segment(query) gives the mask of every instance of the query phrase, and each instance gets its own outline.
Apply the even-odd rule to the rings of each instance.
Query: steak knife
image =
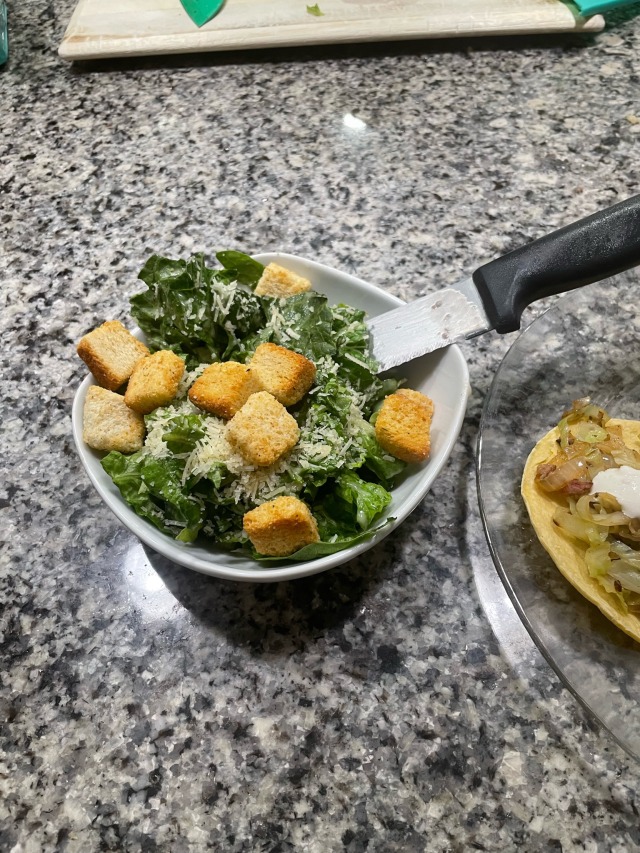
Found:
[[[493,330],[502,334],[519,330],[522,311],[533,302],[547,296],[566,292],[609,277],[640,264],[640,194],[564,227],[479,267],[468,277],[452,285],[371,319],[367,323],[372,339],[373,354],[379,364],[380,372],[430,352]]]

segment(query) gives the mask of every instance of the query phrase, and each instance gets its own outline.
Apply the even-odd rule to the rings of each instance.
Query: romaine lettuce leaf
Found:
[[[162,531],[184,542],[190,542],[195,539],[204,521],[204,507],[202,501],[189,495],[181,483],[182,461],[174,458],[155,459],[141,451],[128,455],[113,451],[102,459],[102,466],[118,487],[123,497],[137,514],[147,519]]]
[[[346,471],[340,475],[337,480],[335,489],[328,494],[323,503],[323,508],[330,517],[339,521],[353,529],[366,530],[374,520],[391,502],[391,494],[379,484],[365,481],[352,471]]]
[[[282,319],[275,337],[275,342],[295,350],[315,362],[327,355],[334,355],[336,347],[332,332],[333,315],[326,296],[311,291],[294,295],[283,300],[278,300],[278,309]],[[287,330],[293,330],[295,334],[290,336]]]
[[[196,413],[190,415],[184,414],[178,414],[168,422],[166,432],[163,433],[162,438],[170,452],[177,454],[190,453],[194,450],[198,441],[205,436],[204,416]]]
[[[234,357],[241,361],[249,358],[261,343],[270,342],[293,350],[316,362],[325,356],[334,356],[336,348],[332,330],[333,315],[327,299],[324,295],[313,292],[300,293],[286,298],[262,297],[263,312],[266,318],[264,327],[254,334],[240,342],[234,352]]]
[[[171,349],[188,357],[188,364],[221,360],[246,336],[254,333],[264,325],[265,319],[261,299],[234,282],[229,283],[229,276],[207,268],[204,262],[204,256],[199,254],[187,261],[151,256],[138,276],[147,284],[147,291],[131,297],[131,313],[144,333],[151,350]]]
[[[235,547],[246,544],[248,539],[243,530],[242,524],[245,508],[241,506],[232,504],[217,504],[213,501],[207,507],[207,517],[203,529],[203,533],[222,545]]]
[[[264,265],[259,262],[248,255],[237,251],[223,251],[216,253],[216,258],[220,263],[226,272],[235,280],[242,284],[255,288],[264,270]]]
[[[361,425],[361,431],[358,440],[365,453],[364,464],[369,470],[379,478],[386,487],[391,488],[396,477],[406,469],[406,463],[387,454],[377,441],[374,429],[369,422],[363,421]]]

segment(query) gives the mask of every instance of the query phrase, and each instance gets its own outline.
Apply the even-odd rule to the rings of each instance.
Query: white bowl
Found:
[[[309,561],[264,568],[253,559],[222,550],[214,545],[188,544],[174,540],[137,515],[122,498],[118,489],[99,463],[103,455],[88,447],[82,439],[82,415],[87,389],[95,382],[90,374],[81,384],[75,396],[72,413],[73,435],[80,458],[99,495],[120,521],[143,542],[165,557],[185,567],[224,579],[253,582],[269,582],[289,580],[315,574],[344,563],[375,546],[404,520],[425,496],[450,455],[462,425],[469,393],[467,365],[458,347],[451,346],[397,368],[397,374],[406,377],[408,387],[422,391],[433,400],[435,409],[431,433],[431,454],[428,461],[418,466],[410,466],[392,493],[392,501],[384,516],[396,519],[367,541],[333,554]],[[312,280],[315,290],[328,296],[331,303],[343,302],[366,311],[369,316],[376,316],[403,303],[400,299],[355,277],[309,260],[282,253],[266,253],[254,256],[264,264],[274,261]]]

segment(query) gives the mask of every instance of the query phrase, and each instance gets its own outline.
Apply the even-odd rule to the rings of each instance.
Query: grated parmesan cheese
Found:
[[[185,371],[179,384],[175,399],[178,400],[186,398],[188,390],[195,381],[209,365],[205,363],[201,363],[191,371]]]
[[[339,366],[329,355],[325,355],[316,361],[316,367],[319,373],[328,373],[335,374],[339,371]]]
[[[368,371],[370,371],[370,366],[350,353],[345,353],[345,357],[354,363],[358,365]]]
[[[277,332],[281,332],[284,322],[284,317],[280,310],[279,306],[284,305],[284,299],[280,299],[271,305],[270,315],[264,328]]]
[[[167,431],[171,420],[177,416],[198,413],[198,409],[187,399],[176,406],[169,406],[156,409],[153,414],[153,419],[147,421],[147,433],[143,450],[155,458],[160,459],[172,455],[162,437]]]
[[[247,503],[258,505],[282,493],[293,494],[299,492],[302,486],[292,482],[295,461],[288,456],[265,468],[258,468],[248,463],[233,447],[227,439],[227,423],[213,415],[205,415],[187,400],[179,405],[158,409],[148,431],[144,451],[159,459],[172,455],[186,460],[182,477],[183,484],[192,477],[202,478],[218,465],[223,464],[234,478],[231,483],[221,488],[219,493],[223,500],[231,500],[237,503]],[[199,413],[204,421],[205,434],[197,443],[193,451],[187,454],[171,454],[162,438],[172,419],[178,415]],[[282,480],[288,473],[287,484],[283,485]]]
[[[204,413],[190,402],[187,396],[188,389],[209,364],[200,364],[194,369],[185,373],[180,383],[176,399],[172,405],[156,410],[148,428],[144,451],[158,459],[173,455],[186,460],[181,481],[205,477],[216,467],[223,465],[231,476],[231,482],[220,487],[218,491],[221,501],[257,506],[282,494],[291,495],[299,493],[303,487],[301,473],[321,469],[327,459],[331,467],[339,469],[347,464],[349,451],[360,445],[364,421],[363,410],[367,402],[366,394],[357,391],[345,381],[353,398],[346,425],[347,435],[340,435],[331,425],[315,423],[315,413],[310,409],[301,428],[299,441],[291,451],[271,466],[263,468],[250,465],[227,439],[227,422],[213,415]],[[171,454],[162,438],[175,416],[197,414],[202,418],[205,434],[198,442],[191,453]],[[266,328],[295,340],[301,336],[293,329],[285,326],[281,309],[284,299],[273,302]],[[340,369],[339,364],[328,354],[316,361],[318,374],[327,377],[337,374]],[[227,315],[236,288],[225,300],[217,291],[213,293],[213,309]],[[367,369],[367,364],[350,355],[352,361]],[[313,394],[322,391],[320,383],[309,392]],[[235,329],[227,319],[225,326],[230,333]]]

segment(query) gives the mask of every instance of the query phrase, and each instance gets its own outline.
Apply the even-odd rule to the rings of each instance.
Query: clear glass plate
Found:
[[[478,448],[478,490],[481,513],[493,560],[509,595],[532,638],[565,685],[630,754],[640,758],[640,646],[603,617],[597,608],[581,597],[562,576],[535,537],[520,495],[522,469],[532,447],[558,420],[574,399],[589,396],[613,416],[640,420],[640,312],[638,306],[640,279],[637,271],[571,293],[559,299],[515,340],[496,374],[484,406]]]

